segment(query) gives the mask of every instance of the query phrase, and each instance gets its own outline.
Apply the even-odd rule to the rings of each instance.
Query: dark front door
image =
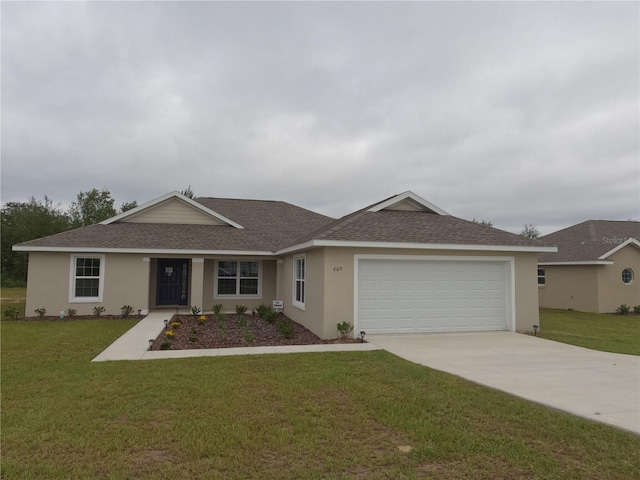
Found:
[[[188,289],[189,267],[189,261],[184,259],[158,259],[157,288],[157,292],[156,305],[188,305]]]

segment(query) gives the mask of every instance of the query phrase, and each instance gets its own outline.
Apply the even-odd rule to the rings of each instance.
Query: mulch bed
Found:
[[[205,349],[239,347],[324,344],[347,343],[354,343],[358,341],[352,338],[323,340],[301,325],[280,314],[272,325],[257,315],[243,315],[247,330],[242,327],[240,316],[233,314],[225,314],[224,322],[220,322],[214,315],[205,315],[206,319],[201,324],[198,320],[200,316],[186,315],[174,316],[169,323],[168,330],[175,331],[175,336],[169,341],[164,330],[155,340],[151,350],[164,350]],[[277,324],[282,321],[291,322],[294,331],[293,338],[286,338],[278,329]],[[172,329],[170,324],[177,320],[181,323],[178,328]]]

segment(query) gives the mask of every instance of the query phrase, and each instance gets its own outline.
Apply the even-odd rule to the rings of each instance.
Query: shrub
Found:
[[[121,312],[122,318],[128,318],[134,310],[130,305],[125,305],[121,307]]]
[[[20,313],[17,307],[10,307],[6,309],[5,310],[3,314],[4,318],[6,318],[16,320],[18,319]]]
[[[640,314],[640,305],[638,305],[633,307],[633,312],[636,314]]]
[[[46,314],[46,310],[44,306],[41,308],[39,308],[34,310],[36,314],[37,314],[39,318],[43,318]]]
[[[198,315],[201,313],[201,309],[199,307],[195,306],[191,306],[190,309],[190,311],[193,316],[197,316]]]
[[[245,341],[245,342],[249,343],[253,343],[253,342],[255,338],[248,328],[244,328],[243,331],[243,337]]]
[[[257,308],[257,312],[260,317],[265,318],[265,315],[268,311],[272,310],[271,307],[268,306],[264,304],[260,304]]]
[[[72,318],[76,316],[77,312],[77,310],[72,308],[68,308],[66,312],[67,316],[70,318]]]
[[[166,341],[162,343],[160,347],[161,350],[169,350],[171,346],[171,343],[168,341]]]
[[[630,308],[628,305],[624,304],[622,304],[616,309],[616,313],[617,313],[620,315],[626,315],[630,312]]]
[[[212,309],[214,313],[215,314],[217,315],[221,313],[223,308],[223,305],[221,304],[215,304],[217,305],[213,305]]]
[[[337,323],[337,330],[340,338],[345,338],[349,336],[353,331],[353,325],[349,322],[343,321],[345,322]]]
[[[203,325],[207,319],[206,315],[200,315],[197,321],[199,325]]]
[[[277,329],[285,338],[290,339],[295,336],[295,330],[292,322],[287,319],[282,319],[277,324]]]
[[[98,318],[102,315],[101,314],[105,312],[105,307],[103,306],[97,306],[93,308],[93,315],[97,318]]]
[[[261,315],[264,320],[269,323],[272,324],[276,321],[278,315],[275,311],[268,307],[268,310],[263,314],[265,315]]]
[[[241,327],[242,328],[246,328],[247,324],[246,317],[242,315],[240,315],[239,319],[239,323]]]
[[[243,305],[236,305],[235,310],[237,315],[241,316],[245,314],[247,310],[247,307]]]

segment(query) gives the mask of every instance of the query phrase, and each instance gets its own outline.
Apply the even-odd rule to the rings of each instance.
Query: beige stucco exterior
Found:
[[[614,264],[584,265],[541,265],[545,270],[546,284],[538,288],[540,307],[546,308],[569,309],[591,312],[603,313],[614,312],[622,303],[632,307],[640,304],[640,249],[634,245],[630,244],[606,258]],[[622,280],[622,271],[626,268],[631,268],[634,273],[634,280],[628,284],[624,284]]]
[[[173,310],[174,306],[156,306],[157,268],[157,258],[185,258],[189,260],[190,275],[188,305],[180,307],[183,311],[193,304],[205,311],[211,311],[213,304],[222,304],[225,312],[233,312],[236,305],[245,305],[250,311],[262,303],[270,305],[275,298],[276,288],[276,259],[258,259],[260,266],[261,289],[259,295],[250,297],[232,297],[220,298],[215,295],[216,260],[242,260],[235,257],[210,257],[166,256],[154,257],[138,254],[109,253],[105,254],[85,254],[42,252],[30,252],[29,264],[26,315],[35,315],[34,310],[45,306],[48,315],[56,315],[71,308],[76,310],[78,315],[92,315],[94,306],[105,306],[105,314],[120,314],[122,305],[131,305],[135,311],[164,308]],[[102,266],[104,270],[102,302],[73,301],[70,294],[72,279],[72,258],[76,255],[89,257],[98,256],[103,257]]]
[[[337,336],[336,324],[345,321],[355,324],[354,309],[355,296],[354,273],[356,255],[430,255],[464,257],[480,256],[507,257],[513,260],[514,320],[516,332],[530,332],[539,319],[537,292],[537,257],[535,253],[506,253],[494,252],[364,248],[346,248],[328,247],[313,249],[305,251],[307,276],[305,310],[301,309],[293,305],[293,259],[301,253],[288,255],[284,258],[282,299],[285,306],[285,313],[291,318],[304,326],[322,338],[333,338]]]

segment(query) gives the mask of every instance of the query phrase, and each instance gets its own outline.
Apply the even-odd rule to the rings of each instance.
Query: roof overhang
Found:
[[[30,247],[26,246],[14,246],[13,251],[30,252],[75,253],[110,253],[133,254],[141,254],[149,256],[158,255],[222,255],[245,256],[273,256],[276,254],[271,251],[251,251],[229,250],[199,250],[177,249],[152,249],[130,248],[109,248],[87,247],[52,247],[34,246]]]
[[[621,243],[611,250],[599,257],[599,260],[603,260],[620,250],[628,245],[635,245],[636,247],[640,247],[640,243],[636,238],[630,237],[632,238],[629,238],[625,241]]]
[[[280,255],[311,248],[322,247],[368,248],[410,249],[439,250],[478,251],[507,252],[548,253],[552,253],[557,252],[557,247],[535,246],[484,245],[454,244],[438,244],[418,243],[396,242],[377,242],[355,241],[316,240],[306,242],[281,249],[274,253]]]
[[[127,211],[103,221],[99,223],[105,225],[111,224],[128,217],[136,215],[141,212],[154,206],[173,198],[179,199],[194,208],[209,216],[213,217],[235,228],[242,229],[245,227],[225,217],[197,202],[183,195],[176,191],[164,195],[144,204]]]
[[[582,261],[550,262],[538,262],[538,266],[559,266],[582,265],[610,265],[615,263],[612,261],[601,260],[597,261]]]
[[[406,200],[408,199],[420,205],[426,209],[440,215],[449,215],[448,213],[430,202],[410,191],[407,191],[375,205],[368,209],[369,212],[377,212],[384,209]]]

